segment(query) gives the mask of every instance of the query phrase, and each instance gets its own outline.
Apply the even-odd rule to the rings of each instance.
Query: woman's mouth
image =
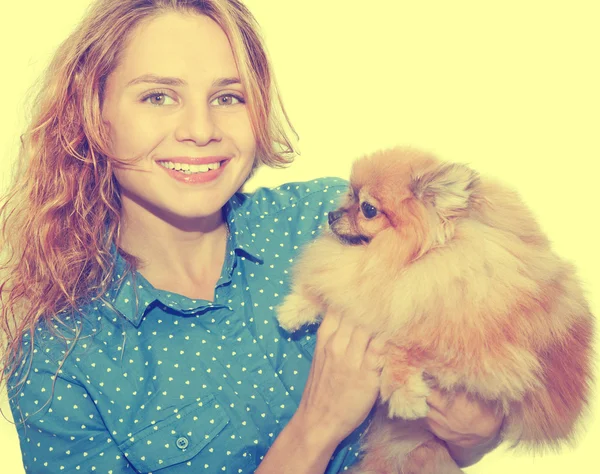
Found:
[[[205,173],[209,171],[217,169],[221,167],[221,161],[211,163],[203,164],[197,164],[177,163],[169,161],[160,161],[158,164],[167,169],[177,171],[187,175],[201,173]]]
[[[222,174],[223,170],[231,160],[226,157],[209,157],[198,159],[187,158],[176,160],[171,160],[167,159],[157,161],[158,165],[170,176],[178,181],[188,184],[197,184],[206,183],[215,180]]]

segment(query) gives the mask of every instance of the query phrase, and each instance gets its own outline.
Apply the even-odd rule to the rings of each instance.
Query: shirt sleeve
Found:
[[[33,365],[29,371],[27,380],[18,391],[11,393],[10,404],[18,432],[25,471],[38,474],[89,472],[114,474],[136,472],[127,461],[109,433],[92,399],[80,383],[55,374],[57,366],[47,367],[37,367]]]

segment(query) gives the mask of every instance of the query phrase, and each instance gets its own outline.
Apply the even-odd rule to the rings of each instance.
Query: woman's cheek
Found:
[[[150,120],[141,118],[136,121],[125,121],[114,129],[117,131],[113,140],[114,153],[120,158],[125,159],[133,159],[141,156],[145,157],[151,154],[154,149],[164,140],[166,133],[165,124],[157,120]]]

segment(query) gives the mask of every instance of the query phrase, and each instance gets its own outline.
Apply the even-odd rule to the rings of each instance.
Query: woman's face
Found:
[[[245,92],[241,84],[233,54],[226,35],[213,20],[205,16],[172,12],[161,15],[141,24],[133,31],[114,72],[107,78],[102,113],[103,120],[109,127],[112,154],[123,160],[142,159],[131,169],[117,168],[114,173],[120,186],[124,212],[129,217],[138,212],[149,212],[160,219],[189,224],[191,219],[215,215],[229,198],[241,187],[252,169],[256,145],[245,103]]]

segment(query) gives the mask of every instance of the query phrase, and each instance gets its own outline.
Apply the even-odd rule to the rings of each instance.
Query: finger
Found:
[[[469,427],[458,424],[444,414],[435,409],[430,409],[426,417],[426,421],[432,432],[441,439],[455,441],[459,439],[463,440],[475,436]]]
[[[381,336],[376,336],[371,338],[368,349],[374,354],[379,355],[383,355],[386,351],[386,344],[387,340]]]
[[[337,330],[339,326],[341,319],[340,315],[336,312],[329,309],[324,316],[317,332],[317,344],[322,347],[325,345],[330,338]]]
[[[369,369],[381,371],[383,367],[385,359],[385,351],[386,341],[381,337],[376,336],[370,339],[364,359],[363,364],[365,367]]]
[[[428,397],[426,401],[429,407],[441,413],[445,413],[448,408],[449,403],[449,399],[445,393],[438,389],[432,388]]]
[[[462,434],[454,431],[447,427],[446,425],[427,418],[426,423],[429,430],[432,433],[438,438],[446,442],[464,447],[476,446],[480,442],[478,438],[468,434]]]
[[[353,330],[347,347],[346,354],[348,364],[359,369],[363,364],[369,343],[371,338],[369,333],[364,329],[360,327],[355,327]]]
[[[356,327],[346,319],[340,317],[339,325],[336,330],[327,341],[325,348],[328,353],[338,356],[345,357],[350,340],[355,328]]]
[[[323,320],[327,320],[331,322],[335,322],[337,327],[342,319],[341,314],[337,311],[330,308],[328,308],[327,311],[324,316]]]
[[[439,438],[444,440],[448,440],[453,437],[453,431],[449,429],[443,418],[439,414],[437,411],[435,415],[429,412],[426,418],[425,417],[425,422],[429,431]]]

